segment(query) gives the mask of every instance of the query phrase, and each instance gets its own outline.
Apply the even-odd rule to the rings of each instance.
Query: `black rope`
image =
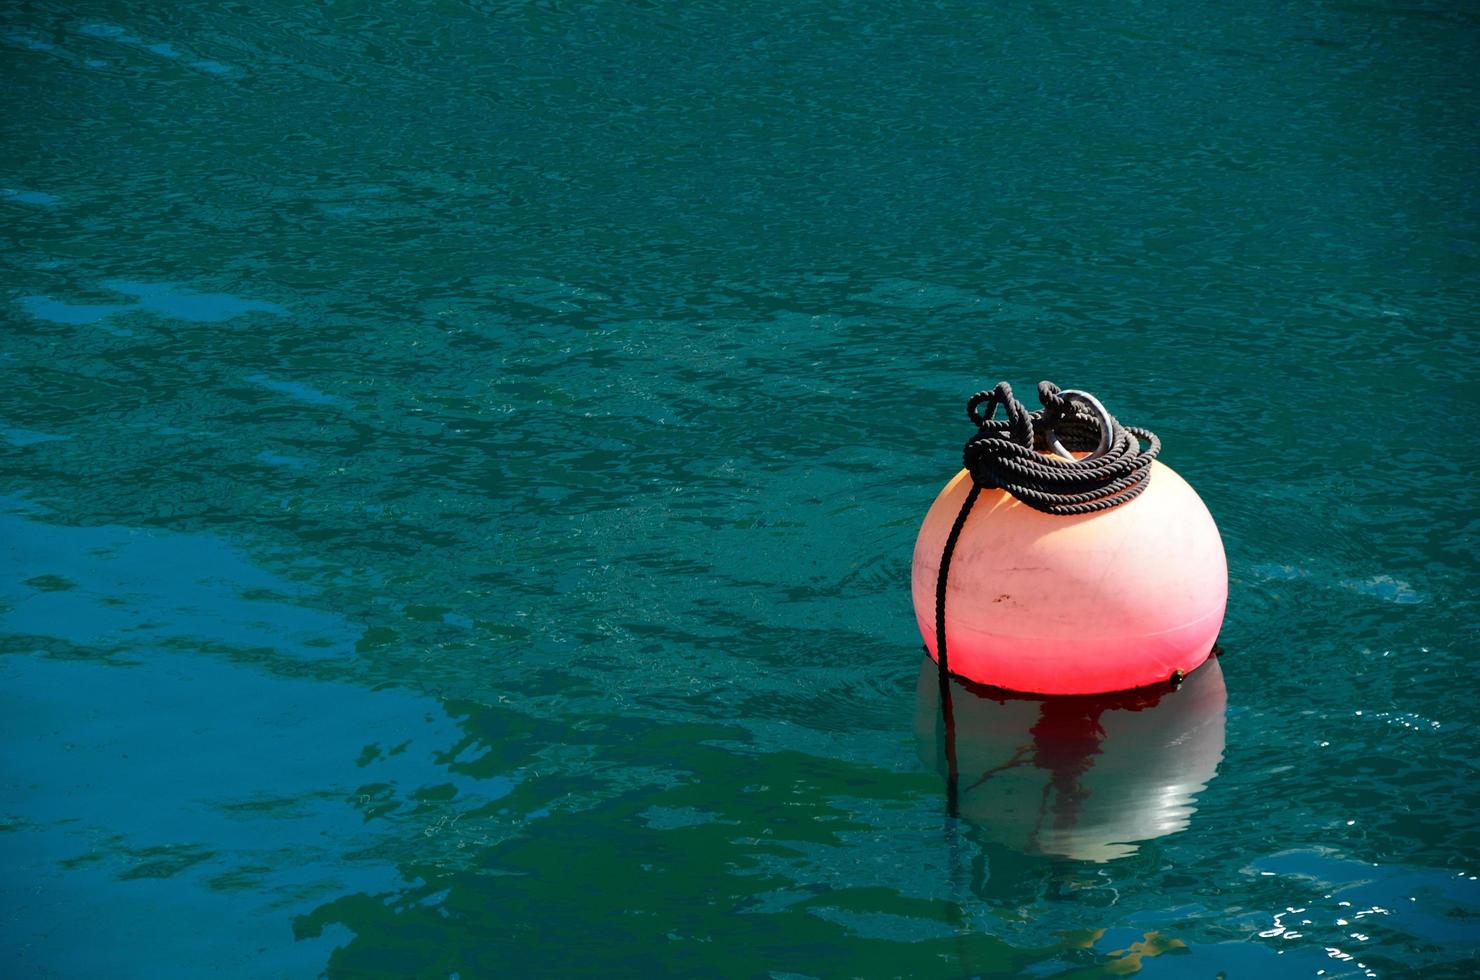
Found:
[[[943,720],[947,769],[947,806],[949,815],[955,817],[958,812],[956,791],[959,779],[955,747],[953,710],[949,685],[949,672],[945,640],[945,597],[948,576],[942,571],[937,577],[936,600],[936,623],[938,678]],[[974,483],[948,535],[942,559],[942,569],[949,561],[970,510],[983,488]]]
[[[1101,428],[1105,423],[1090,406],[1045,380],[1037,387],[1042,410],[1031,412],[1013,396],[1009,383],[1002,382],[969,398],[966,412],[978,431],[966,442],[962,457],[973,483],[949,533],[942,554],[936,584],[936,629],[938,676],[944,723],[948,772],[947,803],[949,816],[957,817],[958,785],[945,623],[945,608],[949,565],[965,523],[982,489],[1001,488],[1028,506],[1048,514],[1068,516],[1098,512],[1128,502],[1145,491],[1161,443],[1154,433],[1139,427],[1124,427],[1107,412],[1108,438]],[[1055,440],[1068,451],[1094,452],[1107,444],[1106,452],[1075,460],[1042,454]],[[994,419],[998,407],[1004,408],[1005,419]]]
[[[1104,510],[1129,501],[1143,492],[1149,480],[1151,464],[1162,447],[1154,433],[1142,428],[1121,426],[1112,416],[1108,451],[1098,458],[1070,460],[1037,452],[1048,447],[1054,433],[1070,451],[1091,451],[1100,444],[1100,419],[1082,402],[1066,398],[1057,386],[1044,380],[1037,389],[1044,409],[1032,413],[1015,397],[1006,381],[973,396],[967,403],[968,415],[979,430],[964,446],[963,461],[978,488],[1001,488],[1032,508],[1055,515],[1076,515]],[[1000,405],[1008,418],[1000,420],[992,418]],[[1140,449],[1140,439],[1150,444],[1147,450]]]

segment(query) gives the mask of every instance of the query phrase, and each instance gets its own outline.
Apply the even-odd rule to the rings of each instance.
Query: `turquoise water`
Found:
[[[0,171],[4,250],[0,403],[0,964],[10,977],[890,976],[1461,977],[1480,971],[1480,794],[1476,781],[1475,410],[1480,22],[1472,6],[1442,3],[1048,4],[262,4],[30,3],[0,13],[6,104]],[[920,517],[959,462],[967,394],[1005,378],[1026,395],[1040,377],[1096,392],[1122,421],[1152,428],[1221,524],[1232,578],[1222,657],[1174,692],[1048,705],[957,691],[961,761],[984,774],[1029,748],[1032,761],[964,782],[960,820],[946,819],[934,703],[910,604],[907,567]]]

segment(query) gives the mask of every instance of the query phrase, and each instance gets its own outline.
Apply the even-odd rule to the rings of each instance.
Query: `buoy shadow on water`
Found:
[[[919,672],[915,726],[922,761],[950,778],[945,739],[954,738],[957,778],[954,800],[958,815],[998,843],[1020,851],[1102,862],[1135,854],[1137,844],[1184,830],[1196,809],[1196,797],[1216,775],[1225,745],[1226,688],[1218,659],[1212,656],[1177,688],[1169,684],[1109,695],[1035,697],[950,678],[953,732],[943,732],[938,669],[927,655]]]

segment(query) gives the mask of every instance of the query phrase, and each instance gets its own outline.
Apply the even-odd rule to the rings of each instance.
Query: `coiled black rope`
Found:
[[[1076,515],[1108,509],[1135,498],[1148,486],[1151,464],[1162,448],[1159,439],[1147,429],[1123,426],[1107,413],[1098,418],[1091,395],[1083,400],[1045,380],[1037,387],[1043,409],[1031,413],[1013,394],[1006,381],[973,396],[966,405],[969,418],[979,428],[963,449],[964,464],[978,488],[1002,488],[1024,503],[1047,514]],[[1045,456],[1037,450],[1050,448],[1055,438],[1070,451],[1090,451],[1104,445],[1105,449],[1082,460]],[[1000,421],[993,418],[999,405],[1008,417]],[[1102,427],[1107,420],[1110,428],[1107,441]],[[1149,442],[1149,449],[1141,450],[1138,440]]]
[[[936,649],[948,768],[947,807],[951,816],[956,816],[958,775],[956,763],[945,622],[945,605],[950,562],[965,523],[982,490],[1000,488],[1028,506],[1048,514],[1068,516],[1099,512],[1132,500],[1146,490],[1161,443],[1154,433],[1143,428],[1122,426],[1092,396],[1043,381],[1037,387],[1042,410],[1030,412],[1004,381],[969,398],[966,412],[978,431],[964,444],[963,461],[973,481],[943,548],[936,584]],[[1052,457],[1039,451],[1051,449],[1066,455]],[[1004,409],[1005,419],[994,418],[999,407]],[[1088,456],[1074,459],[1073,452],[1089,452]]]

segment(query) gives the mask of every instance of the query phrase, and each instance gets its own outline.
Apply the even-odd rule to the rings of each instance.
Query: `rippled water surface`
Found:
[[[1476,412],[1480,21],[1471,5],[1443,3],[1053,4],[137,3],[7,4],[0,18],[5,104],[0,160],[0,643],[0,971],[12,977],[745,976],[1468,976],[1480,969],[1480,796],[1476,776]],[[908,562],[920,517],[959,462],[965,396],[1003,378],[1027,392],[1040,377],[1096,392],[1123,421],[1152,428],[1221,524],[1232,577],[1222,656],[1177,690],[1043,704],[960,688],[962,818],[945,818],[934,693],[910,607]]]

